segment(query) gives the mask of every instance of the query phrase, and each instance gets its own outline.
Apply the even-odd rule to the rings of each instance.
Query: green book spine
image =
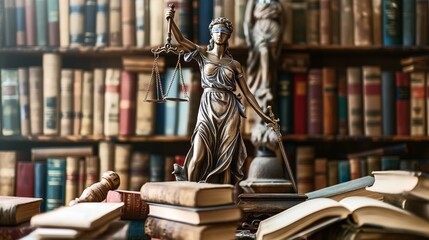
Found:
[[[18,69],[1,69],[1,93],[2,115],[2,133],[4,136],[19,135],[20,133],[20,116],[19,112],[20,108],[19,101],[19,94],[18,73]]]
[[[47,161],[46,196],[46,211],[52,210],[61,206],[65,206],[65,187],[66,165],[66,160],[62,158],[48,158]]]
[[[36,0],[35,4],[36,12],[36,25],[37,45],[40,46],[47,46],[48,42],[48,30],[47,5],[47,1],[45,0]]]
[[[4,19],[5,15],[4,0],[0,0],[0,32],[4,33],[5,31],[5,24],[4,26],[5,21]],[[0,37],[0,46],[1,48],[4,44],[4,37],[3,33]]]

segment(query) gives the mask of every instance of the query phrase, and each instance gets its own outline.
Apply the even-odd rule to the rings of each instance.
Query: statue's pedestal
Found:
[[[290,193],[243,193],[239,195],[239,200],[237,204],[243,211],[243,219],[242,223],[241,228],[245,230],[256,231],[259,225],[259,222],[291,207],[305,201],[308,197],[304,194]]]

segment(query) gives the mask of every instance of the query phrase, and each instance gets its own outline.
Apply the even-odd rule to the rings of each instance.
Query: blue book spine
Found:
[[[164,135],[165,133],[165,114],[166,104],[162,104],[162,103],[156,105],[156,116],[155,133],[159,135]],[[161,74],[161,82],[164,82],[165,78],[165,74]],[[160,94],[158,89],[155,90],[159,92],[157,93]],[[158,98],[162,98],[162,96],[158,96]],[[154,84],[156,83],[151,83]]]
[[[292,73],[283,72],[279,74],[278,89],[278,114],[280,121],[280,129],[282,134],[288,134],[292,133],[293,129],[293,78]]]
[[[213,18],[213,11],[214,5],[213,0],[203,0],[205,1],[200,1],[199,6],[199,40],[200,44],[209,44],[209,41],[211,37],[210,33],[208,29],[209,25]]]
[[[382,0],[382,8],[383,12],[382,16],[383,36],[383,46],[397,46],[402,44],[402,0]]]
[[[65,205],[65,187],[66,165],[66,160],[62,158],[47,158],[47,166],[46,189],[46,211],[49,211],[59,207]]]
[[[35,1],[36,15],[36,25],[37,45],[40,46],[47,46],[48,44],[48,29],[47,8],[47,0],[37,0]]]
[[[411,46],[415,45],[416,29],[416,1],[414,0],[402,0],[402,5],[403,9],[402,9],[403,39],[403,45],[406,46]]]
[[[94,0],[86,0],[85,7],[85,25],[84,30],[85,28],[84,39],[84,44],[87,46],[93,46],[95,45],[96,37],[96,32],[95,34],[96,28],[96,20],[97,2]]]
[[[164,179],[165,159],[163,155],[159,154],[151,154],[150,157],[150,181],[153,182],[159,182],[164,181]]]
[[[381,159],[381,170],[399,170],[400,168],[400,160],[399,156],[395,155],[391,155],[389,156],[382,156]]]
[[[177,118],[178,110],[178,105],[177,101],[166,100],[168,101],[165,104],[165,112],[164,123],[165,125],[164,130],[165,130],[164,134],[171,136],[176,134],[177,124],[178,116]],[[179,76],[180,73],[173,68],[167,68],[165,75],[166,85],[167,88],[165,93],[167,98],[178,98],[179,92],[179,85],[180,81]]]
[[[352,180],[351,179],[350,170],[350,165],[349,161],[345,160],[340,160],[342,161],[338,161],[338,183],[341,183]]]
[[[46,183],[47,183],[46,179],[47,169],[47,165],[46,161],[36,161],[34,165],[34,197],[39,198],[43,198],[43,202],[41,205],[41,210],[43,213],[46,209]]]
[[[400,159],[399,169],[401,170],[410,171],[418,171],[419,169],[419,161],[415,159]]]
[[[383,135],[388,136],[395,135],[396,131],[396,106],[395,93],[396,87],[395,72],[391,71],[383,71],[381,76],[382,96],[382,107]]]

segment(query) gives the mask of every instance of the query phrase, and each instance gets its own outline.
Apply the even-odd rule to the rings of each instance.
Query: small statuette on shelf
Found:
[[[115,172],[111,171],[107,171],[103,173],[101,181],[93,184],[85,189],[82,193],[80,197],[70,201],[69,206],[72,206],[78,203],[85,202],[99,202],[103,201],[106,197],[109,190],[115,190],[119,187],[120,183],[120,179],[119,175]]]

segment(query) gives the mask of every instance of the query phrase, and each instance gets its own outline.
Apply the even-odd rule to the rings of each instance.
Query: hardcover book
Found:
[[[0,225],[15,225],[23,223],[28,221],[35,215],[40,213],[40,206],[42,202],[42,198],[24,197],[4,196],[0,196],[0,210],[2,213],[0,216]]]

